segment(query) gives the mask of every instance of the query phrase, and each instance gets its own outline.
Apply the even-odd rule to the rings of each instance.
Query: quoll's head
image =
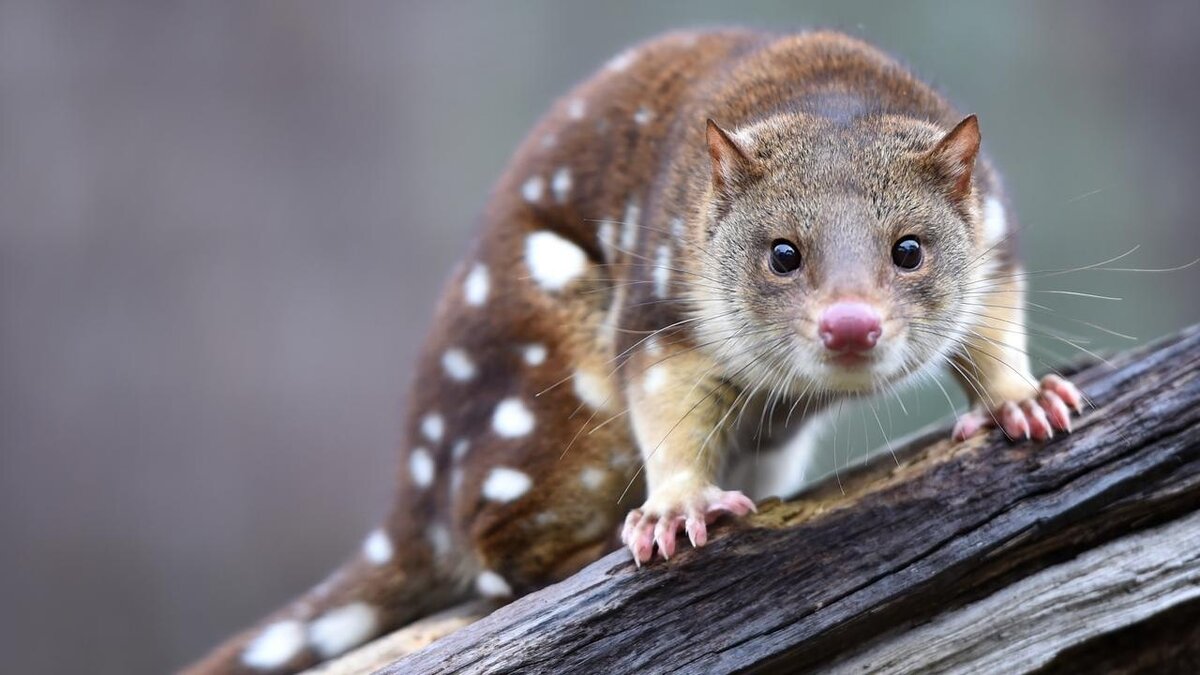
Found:
[[[784,377],[846,391],[873,391],[939,361],[962,332],[961,302],[977,266],[979,209],[972,175],[981,138],[975,116],[969,116],[951,130],[908,118],[875,115],[839,120],[794,114],[775,117],[737,132],[727,132],[710,120],[706,132],[712,171],[701,253],[693,261],[703,282],[693,287],[703,340],[718,347],[740,372],[737,378],[772,386]]]

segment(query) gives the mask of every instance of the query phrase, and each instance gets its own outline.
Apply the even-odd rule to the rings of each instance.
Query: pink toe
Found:
[[[633,536],[635,532],[637,523],[640,519],[642,515],[640,510],[634,508],[627,516],[624,523],[621,534],[621,540],[623,544],[630,545],[633,540]]]
[[[1032,400],[1022,402],[1021,407],[1029,422],[1030,434],[1034,440],[1041,441],[1049,439],[1053,437],[1053,429],[1045,412],[1037,402]]]
[[[1054,428],[1065,431],[1069,433],[1071,429],[1070,411],[1064,401],[1053,391],[1047,390],[1042,393],[1040,400],[1041,404]]]
[[[985,424],[987,419],[983,414],[976,411],[972,411],[959,416],[953,432],[953,439],[957,441],[964,440],[976,434]]]
[[[637,546],[636,533],[629,533],[628,539],[625,544],[625,546],[629,551],[636,565],[640,567],[642,561],[639,556],[639,552]]]
[[[639,524],[635,539],[635,557],[641,562],[649,561],[652,556],[654,532],[653,522],[647,517]]]
[[[652,556],[652,547],[639,541],[634,549],[634,554],[635,560],[639,565],[649,562]]]
[[[1083,400],[1082,395],[1078,388],[1071,382],[1063,378],[1056,375],[1048,375],[1042,379],[1042,388],[1047,391],[1051,391],[1061,398],[1064,403],[1069,406],[1077,413],[1082,412]]]
[[[987,413],[980,411],[973,411],[960,414],[959,419],[954,425],[954,441],[964,441],[977,434],[982,429],[995,423],[995,420]]]
[[[676,534],[677,520],[673,518],[663,518],[658,523],[655,529],[655,542],[659,551],[664,559],[668,559],[674,554],[676,543]]]
[[[1010,401],[1003,404],[1000,415],[1001,419],[1001,426],[1010,440],[1015,441],[1030,438],[1030,427],[1029,422],[1024,412],[1014,403]]]
[[[756,510],[754,502],[741,493],[734,491],[724,493],[707,508],[706,513],[712,515],[717,515],[723,512],[727,512],[737,516],[743,516]]]
[[[740,492],[727,493],[731,495],[732,507],[732,511],[739,516],[744,516],[748,514],[757,512],[756,505],[752,499]]]

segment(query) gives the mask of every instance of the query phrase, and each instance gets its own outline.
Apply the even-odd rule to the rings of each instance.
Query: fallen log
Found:
[[[1073,434],[1038,444],[1010,445],[997,433],[954,444],[945,428],[924,434],[876,461],[807,490],[790,501],[767,500],[753,518],[719,529],[705,549],[680,551],[671,561],[635,570],[626,551],[613,552],[563,582],[524,597],[410,655],[383,665],[382,673],[733,672],[851,671],[1075,671],[1080,663],[1107,670],[1166,667],[1200,662],[1200,408],[1200,325],[1145,348],[1121,354],[1074,376],[1092,403]]]

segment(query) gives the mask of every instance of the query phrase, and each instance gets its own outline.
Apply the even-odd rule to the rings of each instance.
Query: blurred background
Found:
[[[987,148],[1004,173],[1023,222],[1029,269],[1042,270],[1095,263],[1140,245],[1121,267],[1177,266],[1200,255],[1194,201],[1199,180],[1200,4],[1099,2],[668,2],[141,3],[2,0],[0,4],[0,603],[0,648],[7,672],[156,673],[176,668],[311,584],[352,549],[389,504],[405,384],[437,293],[512,149],[554,98],[622,47],[671,27],[734,23],[782,29],[826,24],[864,37],[897,54],[980,119]],[[1091,350],[1124,347],[1125,341],[1063,318],[1074,317],[1147,340],[1200,319],[1200,269],[1165,274],[1088,272],[1035,280],[1035,289],[1068,289],[1125,298],[1115,302],[1049,294],[1033,298],[1057,311],[1033,314],[1035,324],[1082,336]],[[894,421],[894,435],[950,413],[941,393],[914,397],[909,419]],[[868,434],[837,439],[841,462],[879,442]],[[1044,338],[1036,354],[1048,364],[1074,356],[1074,347]]]

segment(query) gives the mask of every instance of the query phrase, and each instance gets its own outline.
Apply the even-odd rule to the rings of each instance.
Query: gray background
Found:
[[[0,2],[0,622],[0,647],[6,672],[156,673],[178,666],[315,581],[351,549],[387,506],[408,369],[437,294],[510,151],[554,97],[622,47],[668,27],[735,22],[777,28],[829,24],[869,38],[901,56],[981,119],[986,145],[1001,166],[1028,230],[1025,245],[1032,270],[1091,263],[1141,244],[1132,266],[1174,265],[1199,256],[1195,221],[1200,5],[1191,3],[706,2],[689,3],[202,3]],[[1061,319],[1066,314],[1148,339],[1198,319],[1198,269],[1170,274],[1083,273],[1039,281],[1034,285],[1119,295],[1121,303],[1044,295],[1062,314],[1034,317],[1112,347],[1121,341]],[[918,410],[894,432],[948,412],[938,393]],[[1044,359],[1058,361],[1074,350],[1043,341]],[[877,442],[843,433],[843,454]]]

